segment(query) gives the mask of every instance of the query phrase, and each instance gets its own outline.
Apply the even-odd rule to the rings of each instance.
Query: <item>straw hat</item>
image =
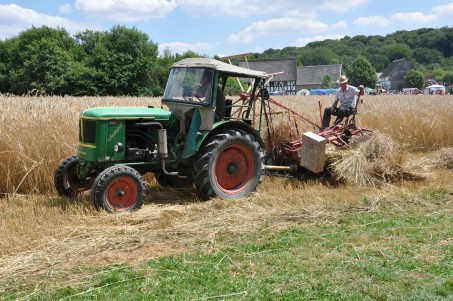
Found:
[[[337,83],[339,84],[346,83],[348,82],[348,78],[344,75],[342,75],[338,78]]]

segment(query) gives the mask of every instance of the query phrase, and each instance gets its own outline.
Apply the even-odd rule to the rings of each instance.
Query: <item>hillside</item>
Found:
[[[453,37],[453,27],[444,27],[439,29],[425,28],[409,31],[399,31],[384,36],[374,35],[370,36],[360,35],[352,37],[346,36],[339,40],[328,40],[312,42],[303,47],[286,47],[282,49],[269,49],[261,53],[254,53],[252,59],[267,59],[272,58],[295,57],[299,66],[342,64],[346,67],[358,56],[363,56],[372,63],[377,72],[382,72],[392,61],[403,58],[408,59],[418,69],[424,71],[428,77],[433,77],[442,82],[453,82]]]

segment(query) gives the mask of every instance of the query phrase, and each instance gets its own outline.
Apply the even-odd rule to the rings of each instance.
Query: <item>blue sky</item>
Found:
[[[438,28],[446,26],[453,26],[453,0],[351,0],[347,1],[329,0],[138,0],[0,0],[0,39],[10,38],[33,26],[63,27],[73,35],[86,29],[108,31],[113,25],[123,25],[136,28],[140,31],[147,33],[152,41],[158,44],[160,51],[166,48],[177,54],[190,49],[200,54],[226,56],[251,52],[261,52],[270,48],[279,49],[289,46],[303,46],[312,41],[328,39],[338,39],[345,36],[366,35],[385,35],[400,30],[409,30],[427,27]]]

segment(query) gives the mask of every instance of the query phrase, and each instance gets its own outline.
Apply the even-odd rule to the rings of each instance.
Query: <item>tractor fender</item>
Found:
[[[198,152],[204,141],[209,137],[224,129],[241,129],[246,132],[251,134],[258,142],[263,149],[264,147],[264,143],[261,137],[259,132],[249,124],[245,122],[237,120],[225,120],[214,123],[210,131],[203,131],[201,139],[197,140],[195,151]]]

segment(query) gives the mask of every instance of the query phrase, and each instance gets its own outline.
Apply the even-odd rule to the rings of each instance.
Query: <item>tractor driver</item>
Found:
[[[338,116],[335,123],[338,124],[345,117],[350,116],[355,111],[356,107],[356,95],[363,95],[364,87],[363,85],[360,85],[358,90],[356,87],[347,84],[348,79],[345,75],[341,75],[337,81],[337,83],[340,86],[335,95],[335,99],[331,107],[325,108],[322,123],[322,129],[329,127],[330,123],[331,115]],[[340,102],[340,106],[338,109],[337,106],[338,102]]]
[[[210,70],[205,70],[200,81],[200,86],[199,88],[194,94],[195,97],[200,98],[210,99],[211,97],[211,92],[210,87],[211,89],[211,84],[212,71]],[[220,86],[217,86],[216,103],[216,112],[220,117],[224,117],[225,115],[225,107],[226,103],[225,96]]]

